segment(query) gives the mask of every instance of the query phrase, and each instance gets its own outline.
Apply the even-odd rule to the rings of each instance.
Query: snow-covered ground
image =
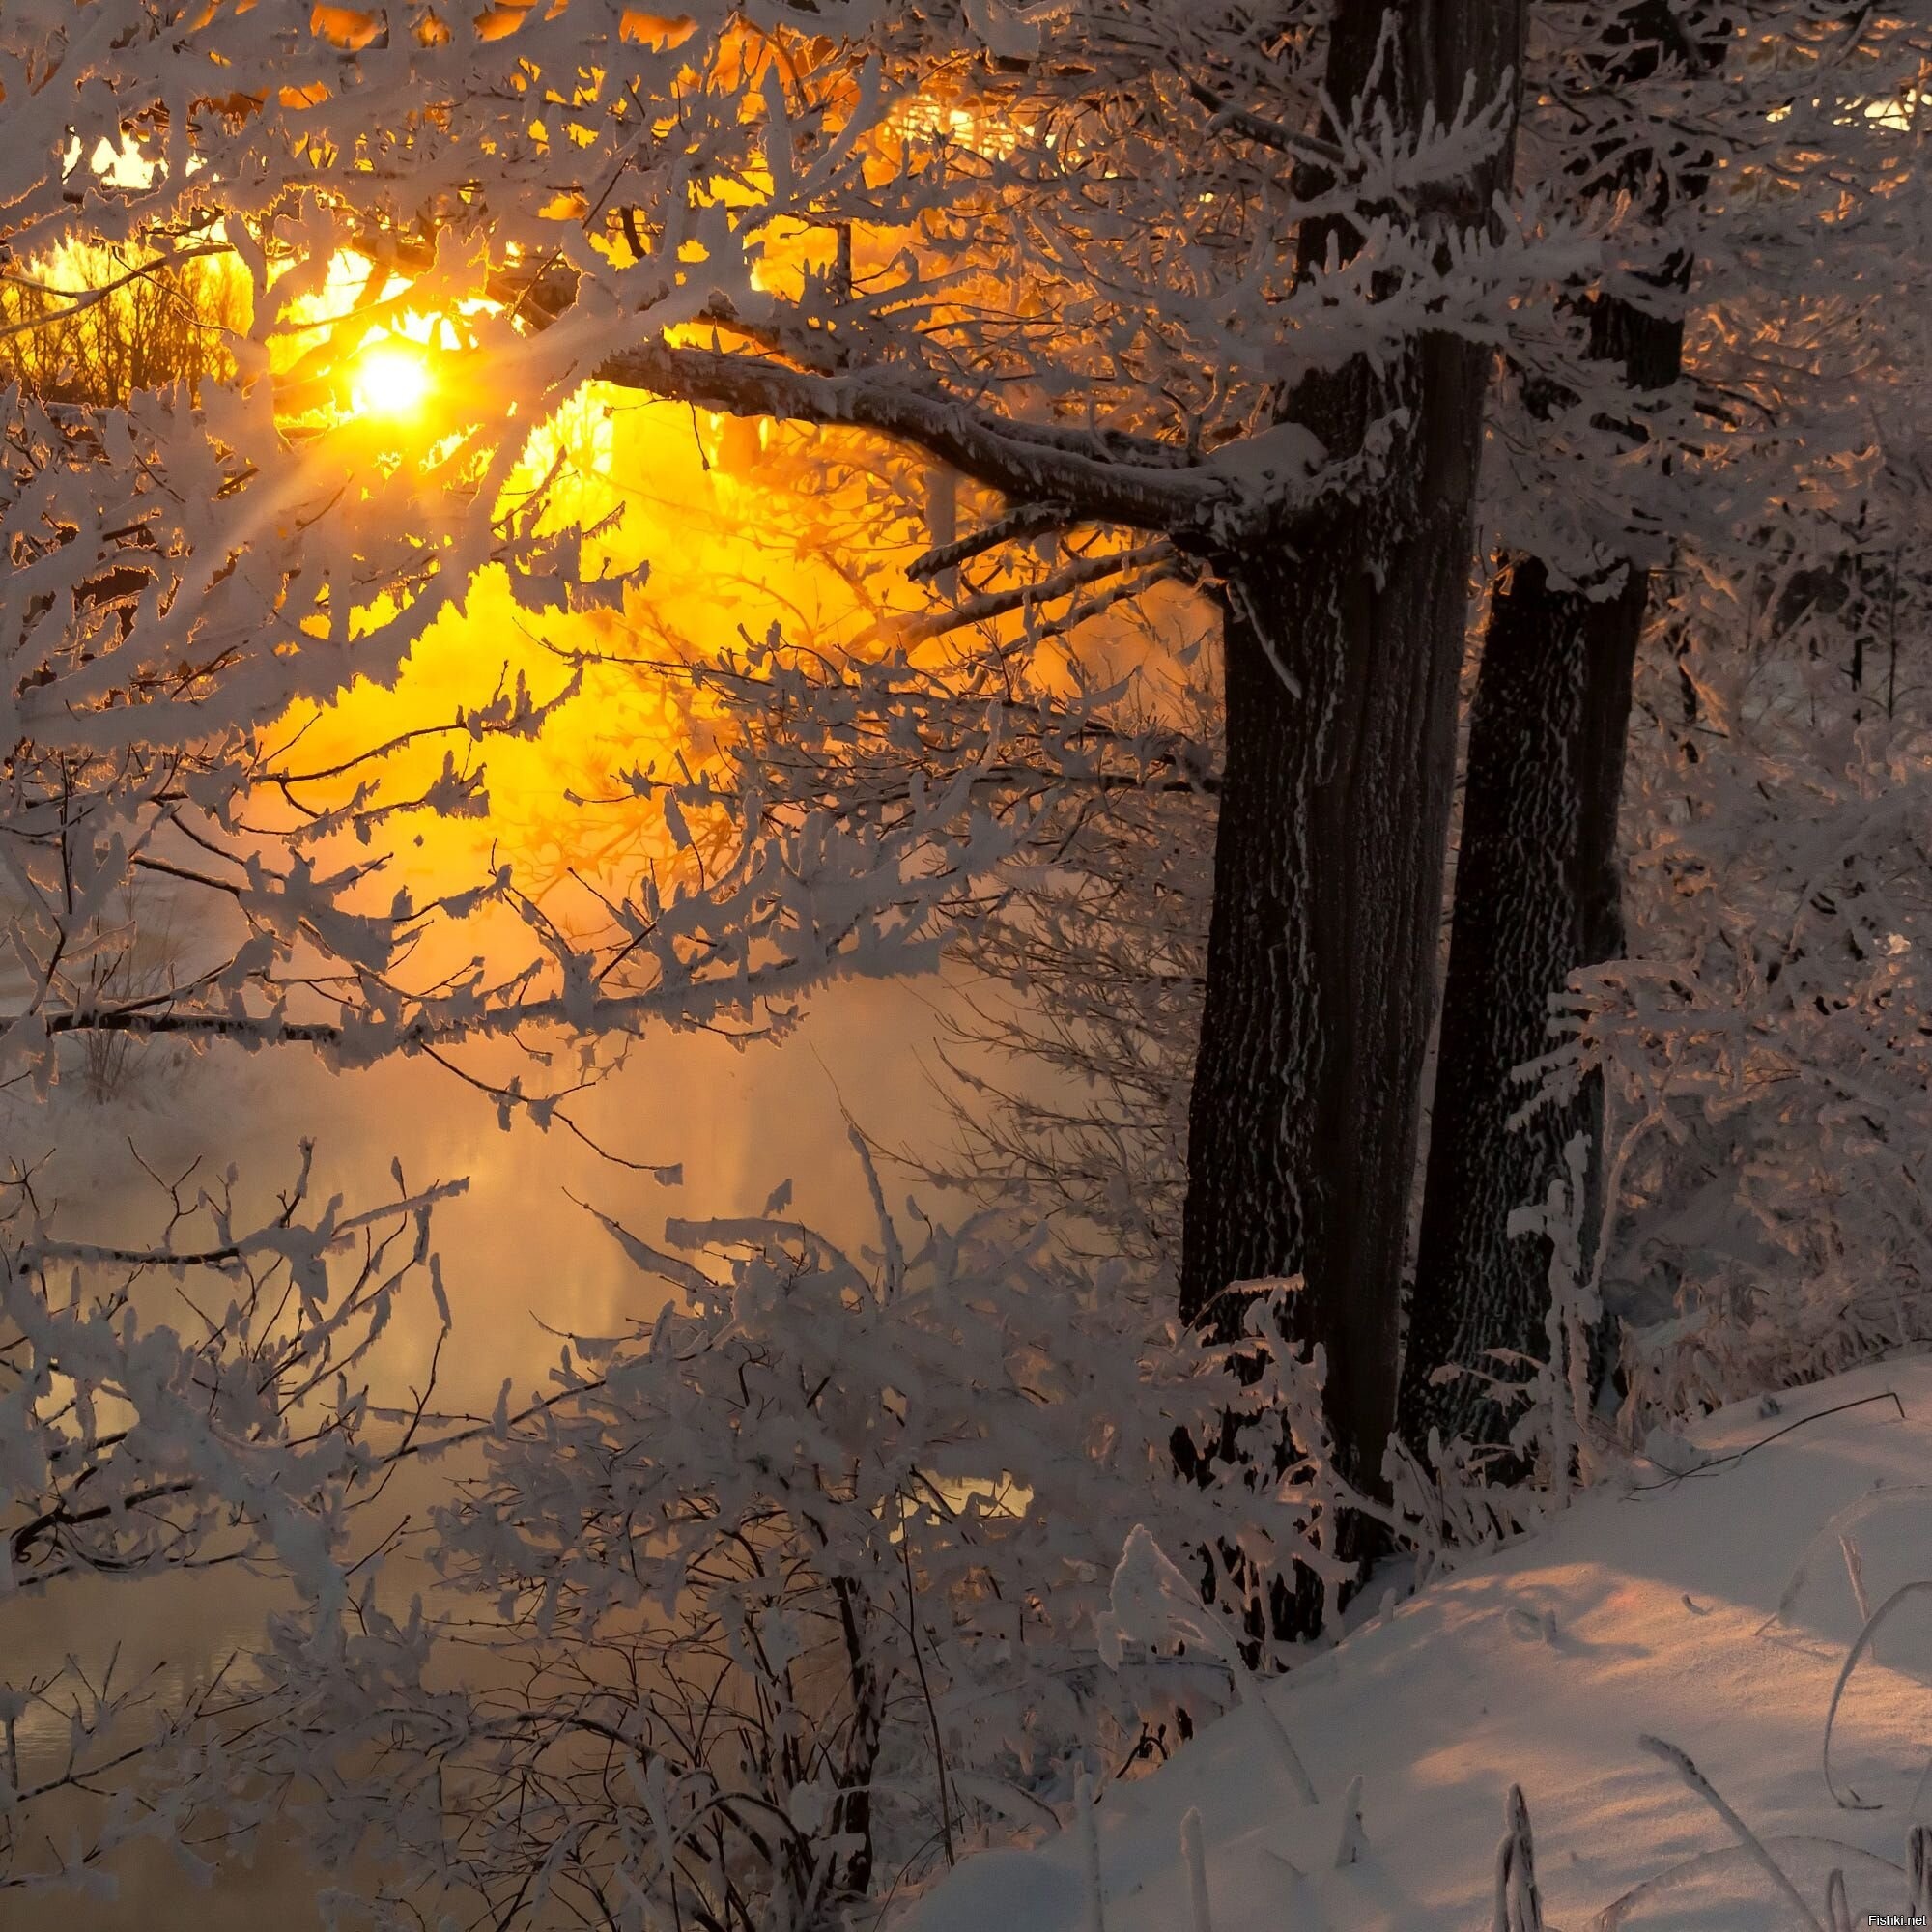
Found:
[[[1212,1932],[1490,1932],[1507,1792],[1520,1783],[1527,1800],[1547,1923],[1552,1932],[1768,1932],[1807,1923],[1706,1801],[1640,1740],[1651,1734],[1685,1751],[1795,1882],[1817,1927],[1833,1924],[1824,1898],[1833,1866],[1845,1872],[1850,1926],[1905,1908],[1908,1826],[1932,1814],[1932,1590],[1908,1593],[1886,1618],[1843,1692],[1830,1756],[1841,1805],[1827,1787],[1821,1750],[1833,1689],[1863,1624],[1901,1585],[1932,1577],[1932,1362],[1886,1364],[1713,1417],[1693,1434],[1710,1463],[1679,1479],[1647,1463],[1586,1497],[1546,1531],[1440,1578],[1266,1691],[1313,1777],[1320,1804],[1300,1804],[1252,1710],[1236,1710],[1145,1779],[1109,1785],[1096,1808],[1103,1918],[1094,1916],[1078,1835],[971,1858],[907,1913],[896,1932],[1183,1932],[1198,1926],[1180,1846],[1184,1815],[1200,1811]],[[1350,1786],[1358,1776],[1365,1850],[1338,1868]]]

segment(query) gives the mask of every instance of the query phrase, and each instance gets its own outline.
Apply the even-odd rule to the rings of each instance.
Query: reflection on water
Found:
[[[439,1363],[438,1406],[489,1411],[506,1375],[518,1395],[541,1384],[557,1354],[556,1329],[610,1333],[649,1313],[655,1293],[571,1196],[655,1238],[665,1216],[755,1211],[782,1179],[793,1181],[795,1209],[841,1242],[867,1243],[873,1220],[842,1125],[841,1108],[885,1145],[933,1146],[946,1130],[945,1107],[926,1075],[940,983],[836,985],[784,1044],[740,1049],[704,1034],[643,1040],[607,1085],[576,1105],[576,1119],[602,1147],[638,1161],[683,1163],[683,1182],[671,1187],[615,1166],[559,1131],[542,1135],[522,1119],[504,1133],[488,1099],[428,1063],[401,1063],[338,1076],[298,1054],[202,1063],[143,1077],[111,1102],[17,1108],[0,1122],[9,1151],[39,1152],[58,1122],[45,1197],[85,1205],[93,1234],[153,1235],[156,1197],[135,1157],[171,1178],[199,1156],[214,1171],[239,1161],[243,1191],[265,1201],[294,1176],[301,1137],[317,1140],[315,1199],[372,1204],[391,1193],[390,1161],[400,1157],[412,1187],[467,1174],[470,1192],[439,1211],[435,1230],[455,1327]],[[0,1608],[0,1673],[15,1681],[69,1655],[100,1661],[119,1645],[118,1682],[156,1672],[158,1692],[207,1672],[249,1641],[277,1599],[273,1584],[232,1565],[203,1574],[124,1580],[99,1577]],[[57,1898],[0,1907],[0,1922],[40,1932],[119,1932],[191,1924],[203,1932],[308,1932],[313,1883],[272,1846],[201,1890],[159,1847],[125,1861],[115,1900]],[[399,1305],[372,1378],[379,1394],[419,1385],[440,1322],[426,1294]],[[448,1463],[392,1485],[361,1540],[373,1543],[455,1473]],[[65,1744],[22,1726],[22,1751],[43,1754]]]

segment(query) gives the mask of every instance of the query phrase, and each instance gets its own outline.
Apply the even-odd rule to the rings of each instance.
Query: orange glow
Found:
[[[394,681],[355,683],[326,705],[298,704],[281,723],[290,789],[261,796],[254,809],[270,821],[352,810],[383,815],[326,836],[365,863],[372,845],[385,864],[367,888],[372,911],[405,886],[418,904],[502,869],[562,932],[595,934],[643,871],[667,883],[702,864],[726,850],[729,815],[686,813],[674,837],[662,810],[662,781],[713,770],[737,727],[725,696],[684,673],[773,634],[813,658],[870,657],[900,647],[900,623],[924,611],[927,597],[903,569],[929,542],[918,462],[882,497],[878,447],[858,433],[726,418],[591,382],[542,422],[508,430],[524,446],[495,506],[499,518],[540,491],[539,531],[584,531],[578,566],[588,576],[638,573],[619,597],[579,609],[538,609],[519,601],[500,568],[484,569],[414,643]],[[414,448],[464,412],[465,316],[491,306],[482,297],[452,300],[446,287],[414,311],[408,279],[347,248],[282,308],[270,347],[295,419],[322,433],[366,418],[342,447]],[[528,944],[522,917],[493,910],[421,944],[411,974],[458,971],[474,955],[510,965]],[[764,225],[755,273],[760,286],[794,295],[827,260],[824,231],[779,218]],[[997,143],[962,104],[940,102],[931,121],[895,130],[898,142]],[[850,242],[855,274],[886,274],[905,236],[859,223]],[[489,736],[463,724],[494,698],[533,708],[531,729]],[[766,187],[755,176],[708,184],[704,199],[754,210]],[[392,457],[399,501],[420,466],[414,453]],[[386,605],[348,613],[350,639],[387,611]],[[1058,684],[1061,665],[1049,647],[1029,673]],[[941,639],[919,650],[928,668],[945,665],[952,646]],[[1135,663],[1145,641],[1122,626],[1120,663]],[[446,809],[451,784],[475,785],[464,809]],[[509,26],[535,9],[503,3]],[[334,632],[333,613],[316,613],[313,628]]]
[[[923,611],[924,596],[902,573],[929,537],[918,515],[884,516],[873,496],[876,460],[858,434],[722,417],[592,383],[532,432],[497,513],[543,486],[542,528],[593,528],[580,560],[587,576],[652,566],[613,608],[535,611],[519,606],[500,568],[484,569],[417,641],[392,686],[359,682],[327,706],[298,705],[278,727],[291,772],[331,770],[384,743],[394,749],[327,781],[297,783],[292,800],[303,812],[342,810],[367,785],[363,806],[393,806],[430,791],[448,756],[464,776],[487,773],[486,797],[471,813],[405,809],[363,840],[338,834],[343,857],[381,853],[386,865],[369,888],[372,911],[406,885],[419,903],[503,867],[560,929],[580,936],[609,929],[603,901],[632,892],[643,870],[665,883],[690,875],[696,861],[668,831],[653,780],[712,770],[735,726],[724,696],[682,676],[680,665],[710,663],[779,627],[788,643],[835,661],[892,649],[895,620]],[[417,975],[453,971],[479,953],[500,969],[522,955],[529,940],[521,919],[506,911],[427,941],[410,963]],[[522,684],[534,704],[550,704],[568,691],[575,671],[582,683],[528,734],[474,739],[450,722]],[[725,815],[709,820],[686,806],[685,820],[708,866],[724,848]],[[1123,625],[1098,674],[1111,679],[1137,665],[1145,642]],[[252,810],[270,820],[287,802],[266,792]],[[920,652],[929,666],[945,664],[951,648],[942,640]],[[1061,683],[1059,661],[1044,657],[1031,674]]]
[[[504,869],[562,930],[597,931],[644,869],[667,881],[696,866],[684,827],[709,860],[729,834],[723,809],[708,827],[691,810],[674,838],[662,810],[663,781],[717,769],[737,715],[717,688],[685,674],[776,634],[811,659],[867,658],[902,647],[902,624],[926,611],[926,593],[903,575],[933,535],[923,512],[923,465],[856,432],[730,418],[590,382],[542,422],[485,427],[523,445],[493,509],[499,520],[531,497],[538,533],[583,532],[576,562],[587,577],[626,575],[623,593],[555,609],[519,601],[498,565],[473,577],[381,683],[359,678],[326,703],[298,701],[273,730],[275,774],[250,808],[263,824],[306,831],[341,811],[364,813],[359,826],[310,831],[311,849],[383,859],[365,893],[377,912],[405,885],[419,902]],[[238,330],[266,297],[265,331],[279,421],[347,468],[350,488],[410,516],[415,497],[444,487],[439,451],[471,431],[470,318],[495,306],[431,277],[411,309],[412,280],[345,247],[279,292],[272,285],[300,264],[275,261],[261,291],[234,265]],[[763,224],[758,284],[790,295],[828,264],[825,231],[782,217]],[[286,614],[307,634],[348,648],[396,610],[385,596],[341,608],[305,582]],[[495,950],[495,936],[467,928],[412,954],[412,971],[440,975]],[[850,237],[854,274],[876,279],[894,271],[905,235],[862,222]],[[965,107],[944,102],[895,139],[989,139]],[[707,184],[702,200],[754,210],[768,187],[753,174]],[[684,38],[689,20],[625,13],[626,36]],[[521,915],[503,911],[503,959],[515,961],[528,939]],[[331,29],[353,38],[377,16],[318,8]],[[473,723],[485,709],[531,723],[499,736]],[[943,667],[952,646],[940,639],[919,647],[926,668]],[[1044,651],[1029,674],[1051,677],[1057,661]]]

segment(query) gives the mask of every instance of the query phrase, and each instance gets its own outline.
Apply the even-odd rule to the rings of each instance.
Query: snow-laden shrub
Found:
[[[276,1205],[252,1213],[236,1198],[235,1181],[156,1180],[158,1228],[128,1242],[72,1239],[56,1206],[38,1197],[33,1171],[15,1165],[0,1184],[0,1606],[17,1632],[22,1611],[43,1605],[84,1630],[100,1612],[87,1591],[123,1592],[125,1629],[144,1634],[157,1578],[206,1569],[265,1577],[264,1602],[282,1605],[276,1641],[303,1673],[342,1671],[356,1561],[350,1552],[355,1503],[381,1481],[418,1417],[373,1412],[361,1370],[400,1301],[425,1284],[440,1298],[429,1236],[434,1208],[460,1187],[407,1188],[369,1212],[312,1199],[307,1147],[298,1178]],[[270,1687],[244,1658],[196,1676],[73,1650],[65,1658],[28,1640],[0,1653],[0,1894],[78,1886],[113,1893],[115,1855],[141,1839],[164,1844],[204,1879],[204,1859],[244,1851],[276,1804],[239,1743],[271,1714]]]
[[[1559,1086],[1588,1066],[1604,1070],[1613,1220],[1603,1277],[1606,1299],[1625,1317],[1626,1422],[1634,1440],[1656,1420],[1691,1415],[1747,1393],[1811,1379],[1889,1350],[1932,1339],[1932,732],[1913,705],[1843,691],[1842,668],[1789,652],[1752,656],[1706,649],[1686,661],[1698,692],[1697,757],[1683,756],[1676,717],[1637,744],[1640,816],[1631,870],[1632,957],[1580,975],[1545,1077]]]
[[[1055,1262],[1047,1243],[988,1215],[904,1240],[880,1200],[878,1251],[847,1255],[773,1204],[762,1218],[671,1226],[668,1254],[608,1222],[665,1304],[625,1335],[564,1342],[542,1406],[513,1420],[508,1388],[484,1444],[486,1470],[437,1520],[423,1667],[409,1690],[411,1634],[394,1625],[369,1710],[331,1705],[327,1727],[370,1752],[331,1772],[317,1820],[330,1861],[389,1853],[412,1910],[427,1883],[481,1895],[499,1918],[546,1898],[614,1926],[804,1926],[862,1898],[879,1899],[977,1841],[1053,1824],[1079,1766],[1112,1771],[1134,1754],[1142,1707],[1227,1704],[1228,1669],[1208,1659],[1145,1666],[1125,1693],[1099,1665],[1092,1631],[1124,1533],[1145,1520],[1171,1549],[1201,1550],[1237,1534],[1257,1591],[1299,1556],[1326,1574],[1324,1493],[1317,1467],[1278,1491],[1234,1469],[1207,1489],[1176,1479],[1173,1434],[1212,1429],[1229,1406],[1315,1413],[1309,1366],[1251,1337],[1244,1365]]]

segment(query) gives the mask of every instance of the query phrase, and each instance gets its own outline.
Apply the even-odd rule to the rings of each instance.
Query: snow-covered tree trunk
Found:
[[[1335,455],[1388,439],[1374,480],[1355,497],[1299,522],[1273,552],[1216,559],[1225,582],[1226,744],[1202,1030],[1190,1112],[1180,1312],[1198,1321],[1233,1283],[1300,1274],[1293,1325],[1326,1351],[1327,1407],[1344,1476],[1375,1489],[1395,1407],[1400,1288],[1454,770],[1456,713],[1487,358],[1482,349],[1430,333],[1378,371],[1365,358],[1297,384],[1283,409]],[[1429,107],[1446,119],[1465,92],[1491,99],[1520,63],[1522,9],[1515,4],[1417,6],[1385,14],[1378,5],[1343,4],[1332,31],[1328,91],[1342,101],[1380,89],[1398,125],[1416,127]],[[1483,210],[1508,155],[1497,151],[1446,192],[1466,209]],[[1304,262],[1356,245],[1344,223],[1312,223],[1300,240]],[[1225,1331],[1238,1326],[1239,1297],[1228,1297],[1210,1318]]]
[[[1523,557],[1494,597],[1472,712],[1456,891],[1414,1292],[1403,1374],[1402,1429],[1411,1444],[1425,1443],[1431,1428],[1474,1441],[1502,1441],[1513,1419],[1480,1376],[1436,1373],[1457,1365],[1489,1370],[1485,1350],[1503,1348],[1535,1357],[1545,1349],[1548,1260],[1538,1243],[1509,1235],[1510,1214],[1546,1194],[1574,1134],[1591,1129],[1601,1109],[1593,1082],[1563,1107],[1546,1106],[1512,1127],[1529,1094],[1510,1074],[1547,1049],[1549,998],[1577,968],[1617,955],[1622,944],[1615,835],[1633,669],[1647,601],[1648,573],[1632,570],[1612,598],[1593,603],[1583,591],[1556,587],[1543,560]]]
[[[1515,1417],[1490,1391],[1492,1349],[1538,1358],[1547,1346],[1548,1257],[1540,1243],[1510,1235],[1511,1213],[1543,1199],[1565,1173],[1566,1146],[1580,1131],[1595,1139],[1602,1095],[1592,1079],[1565,1106],[1548,1105],[1513,1126],[1528,1094],[1512,1072],[1548,1049],[1549,1001],[1578,969],[1617,956],[1623,944],[1617,830],[1634,673],[1649,598],[1650,571],[1627,556],[1592,586],[1565,582],[1544,558],[1521,554],[1509,561],[1492,601],[1470,720],[1463,816],[1422,1215],[1401,1397],[1401,1432],[1419,1450],[1430,1435],[1500,1444]],[[1631,391],[1655,393],[1677,383],[1683,368],[1684,324],[1678,306],[1691,271],[1689,255],[1676,251],[1640,278],[1657,291],[1656,309],[1609,293],[1587,303],[1589,355],[1616,367]],[[1647,77],[1662,58],[1703,70],[1721,55],[1720,28],[1705,24],[1697,41],[1651,0],[1619,15],[1599,64],[1610,88]],[[1653,159],[1644,152],[1605,168],[1596,191],[1642,189]],[[1680,191],[1702,192],[1705,168],[1696,164],[1680,179]],[[1634,422],[1605,426],[1633,444],[1646,433]],[[1661,218],[1671,197],[1655,189]]]

